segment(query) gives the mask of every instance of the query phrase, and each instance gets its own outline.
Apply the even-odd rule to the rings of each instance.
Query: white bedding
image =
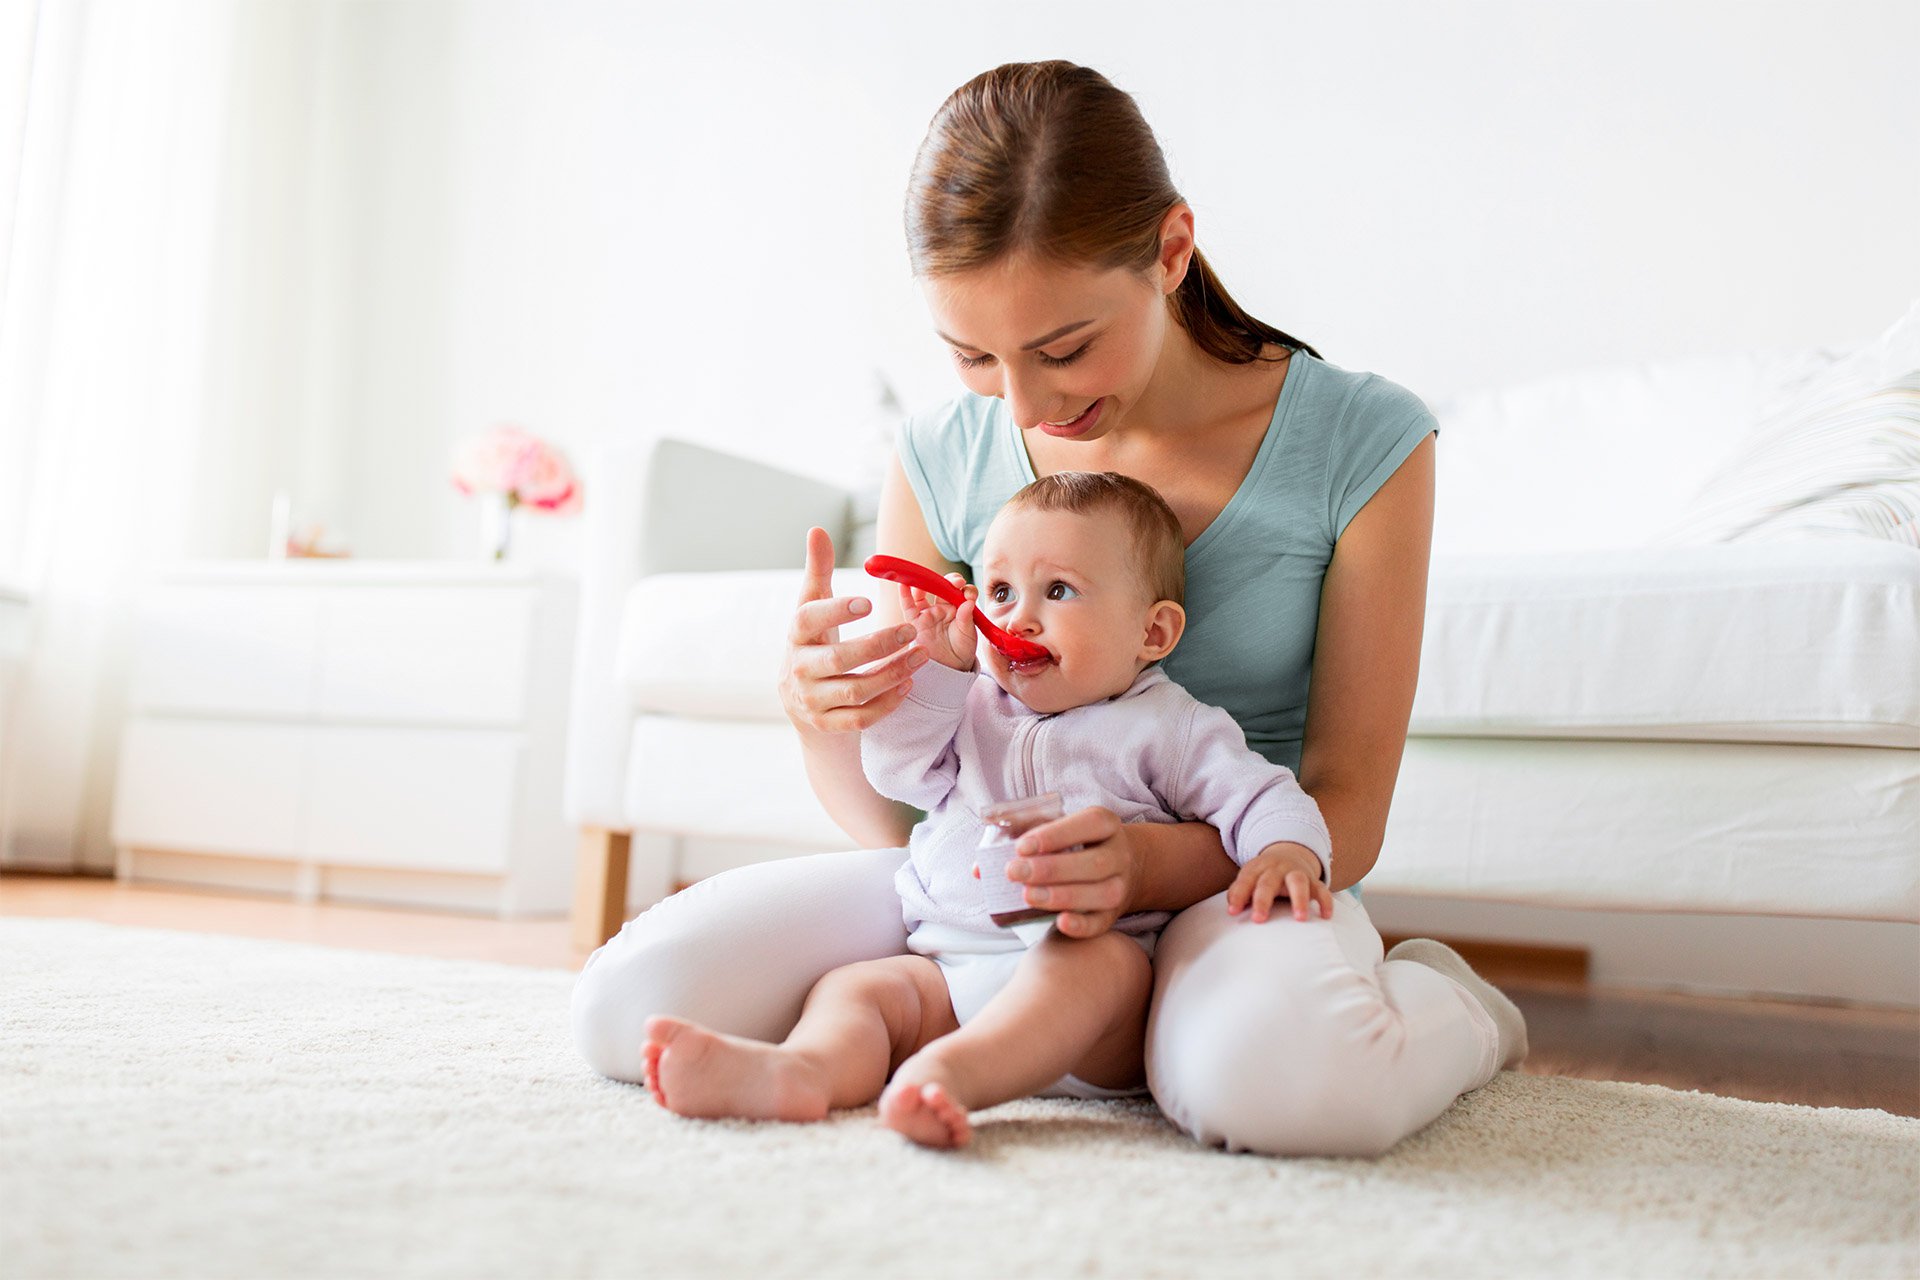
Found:
[[[1411,729],[1415,736],[1581,737],[1861,745],[1920,748],[1920,550],[1872,540],[1822,539],[1803,542],[1527,555],[1436,556],[1429,589],[1427,628]]]
[[[1408,743],[1380,856],[1362,888],[1549,906],[1920,921],[1920,751],[1888,748],[1719,743],[1415,738]]]

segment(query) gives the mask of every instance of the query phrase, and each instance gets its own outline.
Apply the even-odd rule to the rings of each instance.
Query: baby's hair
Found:
[[[1133,531],[1140,575],[1153,600],[1170,600],[1184,605],[1184,537],[1176,514],[1152,487],[1128,476],[1113,472],[1065,471],[1042,477],[1017,492],[1006,505],[1084,514],[1112,511],[1124,515]]]

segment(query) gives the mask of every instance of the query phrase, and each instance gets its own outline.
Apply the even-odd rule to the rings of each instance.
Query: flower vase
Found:
[[[481,553],[484,560],[503,563],[509,558],[513,524],[513,509],[517,505],[510,494],[493,492],[480,495],[482,512],[481,531]]]

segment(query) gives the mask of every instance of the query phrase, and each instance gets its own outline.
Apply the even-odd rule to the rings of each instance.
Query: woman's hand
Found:
[[[901,584],[899,588],[902,614],[915,630],[918,642],[936,661],[954,670],[970,672],[976,670],[977,639],[974,606],[978,593],[960,574],[950,574],[946,577],[964,592],[965,605],[956,605],[920,589]]]
[[[1130,838],[1130,828],[1109,809],[1094,805],[1024,832],[1015,845],[1018,857],[1007,864],[1007,878],[1029,884],[1024,897],[1029,905],[1059,912],[1056,927],[1067,936],[1078,938],[1094,937],[1109,930],[1118,918],[1126,913],[1139,880],[1140,845]]]
[[[1278,898],[1290,899],[1296,919],[1304,921],[1308,918],[1311,902],[1319,902],[1321,918],[1330,918],[1333,908],[1332,892],[1322,878],[1322,865],[1318,856],[1305,846],[1289,842],[1275,842],[1244,865],[1228,891],[1228,913],[1237,914],[1251,902],[1254,923],[1267,921],[1270,904]]]
[[[832,597],[833,545],[825,530],[817,527],[808,531],[806,567],[799,605],[793,617],[779,687],[782,704],[789,718],[800,731],[836,733],[862,730],[890,713],[906,698],[913,672],[929,657],[925,647],[913,644],[917,630],[911,626],[888,627],[853,640],[839,641],[839,627],[871,612],[871,602],[859,597]],[[854,669],[870,663],[880,664],[857,674]]]

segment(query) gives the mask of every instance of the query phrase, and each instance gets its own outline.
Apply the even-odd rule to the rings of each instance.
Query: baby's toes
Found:
[[[660,1062],[665,1050],[665,1045],[657,1041],[650,1041],[643,1049],[645,1085],[648,1091],[661,1105],[665,1105],[664,1092],[661,1084],[660,1071]]]
[[[938,1148],[949,1148],[965,1145],[971,1134],[965,1111],[939,1084],[900,1084],[888,1089],[880,1101],[879,1112],[883,1123],[921,1145]]]
[[[971,1128],[967,1110],[947,1092],[944,1086],[938,1083],[933,1083],[923,1087],[921,1092],[927,1107],[946,1126],[950,1146],[958,1147],[966,1145],[970,1140]]]

